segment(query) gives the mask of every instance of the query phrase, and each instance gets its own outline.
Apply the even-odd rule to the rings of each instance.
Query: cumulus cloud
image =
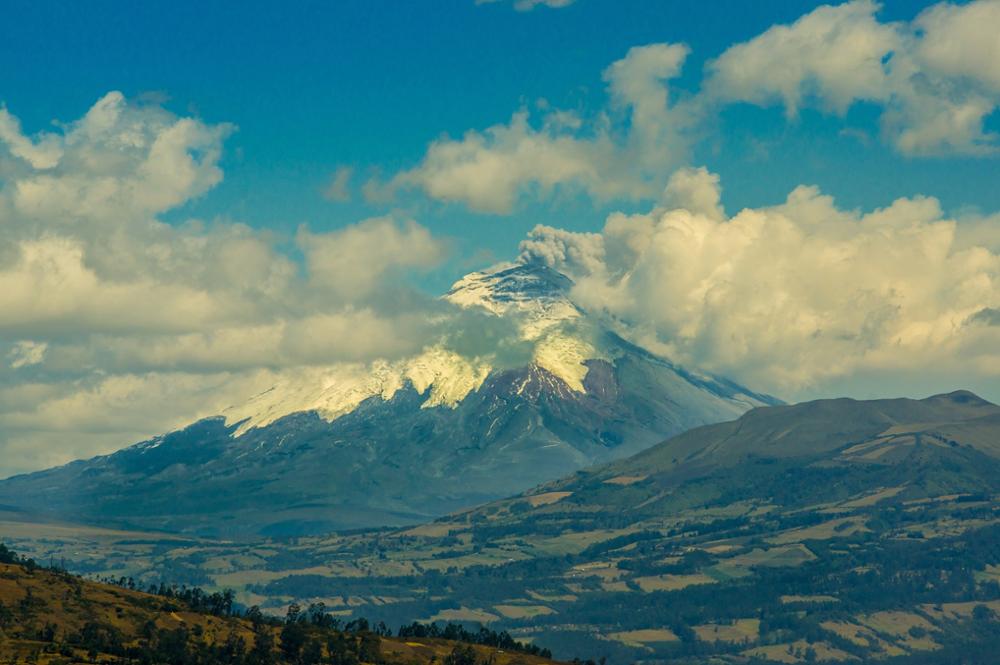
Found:
[[[175,115],[158,106],[132,104],[115,91],[100,99],[82,118],[57,130],[27,137],[7,109],[0,111],[0,347],[9,369],[0,375],[0,447],[8,469],[28,468],[31,463],[14,457],[57,437],[56,432],[79,432],[77,440],[45,455],[102,451],[154,433],[226,407],[218,399],[202,400],[181,396],[208,392],[234,400],[246,390],[259,388],[259,377],[293,367],[390,358],[415,351],[439,333],[440,305],[397,286],[406,271],[430,269],[444,258],[446,246],[413,220],[382,217],[320,234],[301,227],[295,239],[300,260],[288,252],[282,239],[229,221],[164,223],[161,214],[204,194],[221,181],[222,143],[233,128]]]
[[[662,201],[663,205],[670,208],[683,208],[710,218],[714,220],[722,220],[725,215],[721,202],[721,193],[719,175],[710,172],[704,167],[693,168],[686,167],[677,170],[671,176],[663,192]]]
[[[206,192],[221,180],[222,173],[218,166],[222,140],[233,128],[228,125],[208,125],[191,118],[178,118],[158,107],[140,107],[129,105],[120,93],[113,92],[100,99],[82,118],[68,126],[63,133],[47,133],[33,140],[21,134],[16,123],[10,122],[0,138],[14,160],[5,160],[9,172],[4,189],[4,198],[10,214],[26,220],[35,219],[68,226],[83,221],[111,224],[125,217],[145,217],[165,211]]]
[[[3,464],[0,471],[3,475],[53,466],[93,455],[110,453],[128,444],[190,424],[194,419],[217,414],[230,405],[272,385],[277,375],[265,370],[246,372],[200,372],[93,373],[89,375],[0,385],[0,402],[4,407],[0,415],[0,448],[3,452]]]
[[[965,77],[986,83],[994,89],[1000,89],[1000,69],[995,64],[1000,61],[1000,42],[997,38],[997,27],[1000,22],[1000,4],[994,0],[980,0],[972,3],[962,4],[943,3],[933,6],[919,16],[914,23],[921,33],[917,47],[920,59],[931,65],[936,72],[954,77]]]
[[[313,234],[305,228],[300,229],[297,239],[298,244],[304,254],[311,281],[325,293],[336,293],[346,300],[360,301],[368,299],[374,289],[399,271],[408,268],[431,268],[444,258],[444,246],[427,229],[412,221],[407,221],[401,224],[388,216],[366,220],[341,230],[323,234]]]
[[[581,189],[598,200],[643,198],[654,195],[660,185],[658,179],[665,170],[681,161],[685,154],[680,133],[687,124],[681,109],[672,109],[666,81],[678,75],[689,49],[682,45],[658,44],[632,48],[625,57],[609,66],[604,74],[610,98],[609,108],[587,121],[577,113],[548,109],[536,123],[525,109],[514,114],[509,122],[480,131],[468,131],[461,139],[445,138],[432,142],[420,164],[393,177],[385,188],[371,182],[368,188],[383,193],[415,187],[436,200],[464,203],[475,211],[503,214],[510,212],[521,195],[532,189],[546,196],[559,186]]]
[[[1000,106],[997,29],[1000,24],[1000,0],[978,0],[962,5],[942,3],[928,9],[911,22],[883,22],[878,19],[879,5],[872,0],[856,0],[833,6],[821,6],[788,25],[777,25],[745,42],[732,45],[706,64],[698,91],[682,91],[668,84],[678,77],[689,50],[685,45],[661,43],[635,47],[604,71],[608,102],[592,114],[546,109],[534,116],[522,108],[508,122],[431,142],[420,162],[383,182],[373,178],[364,187],[370,201],[390,201],[400,190],[415,189],[436,200],[461,203],[478,212],[508,214],[523,196],[547,197],[559,189],[584,192],[596,200],[655,200],[667,173],[685,162],[693,146],[709,134],[721,110],[736,103],[783,107],[790,123],[807,107],[842,116],[857,103],[870,103],[881,109],[880,130],[883,140],[904,155],[995,154],[999,137],[984,128],[985,119]]]
[[[813,95],[829,110],[842,113],[859,97],[878,99],[883,95],[886,75],[883,59],[901,45],[901,37],[894,26],[880,24],[874,15],[879,6],[867,0],[832,6],[822,6],[791,24],[774,26],[750,41],[732,46],[708,66],[709,79],[707,85],[710,96],[720,101],[743,101],[759,104],[782,103],[790,116],[796,116],[805,96]]]
[[[779,25],[746,42],[732,46],[707,66],[707,77],[700,102],[706,107],[737,102],[783,105],[788,116],[793,117],[807,104],[842,116],[856,102],[874,103],[882,108],[881,126],[884,138],[900,152],[911,155],[955,153],[992,154],[997,148],[997,135],[984,131],[984,119],[1000,105],[1000,75],[995,64],[1000,56],[996,33],[1000,20],[1000,0],[978,0],[962,5],[939,3],[919,15],[913,22],[880,22],[876,16],[880,6],[871,0],[857,0],[839,5],[819,7],[790,25]]]
[[[0,140],[6,147],[10,154],[24,160],[36,169],[47,169],[56,165],[61,157],[61,148],[52,136],[44,136],[33,140],[22,133],[19,120],[8,112],[6,108],[0,108]]]
[[[677,360],[740,378],[754,386],[792,397],[834,378],[865,370],[890,374],[920,368],[925,373],[962,371],[972,376],[1000,377],[1000,331],[991,325],[1000,302],[1000,225],[990,227],[991,241],[966,237],[965,225],[945,217],[935,198],[898,199],[884,208],[865,213],[841,209],[814,187],[797,187],[780,206],[743,210],[731,217],[720,215],[716,177],[702,170],[687,170],[675,176],[668,189],[696,192],[694,207],[661,206],[646,214],[611,214],[600,237],[536,229],[522,245],[525,258],[544,261],[576,278],[575,297],[586,306],[622,323],[637,339]]]

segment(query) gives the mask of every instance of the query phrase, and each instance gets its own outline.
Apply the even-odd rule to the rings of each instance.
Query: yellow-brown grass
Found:
[[[572,494],[572,492],[560,491],[554,491],[530,496],[526,497],[533,508],[558,502]]]
[[[137,644],[148,622],[162,629],[186,628],[201,635],[199,639],[209,644],[220,644],[232,634],[242,638],[248,648],[254,644],[253,624],[241,617],[220,617],[192,611],[180,601],[90,581],[73,576],[40,569],[30,572],[21,566],[0,564],[0,603],[9,608],[15,608],[15,620],[0,633],[0,652],[7,660],[3,663],[50,665],[66,661],[68,657],[45,651],[50,643],[37,641],[38,633],[49,623],[56,628],[55,642],[64,643],[69,636],[80,632],[86,623],[93,621],[113,627],[121,633],[125,645]],[[441,639],[383,638],[381,642],[383,655],[388,665],[428,665],[433,662],[442,662],[457,644]],[[476,645],[477,660],[502,665],[541,665],[552,661],[518,652],[506,652]],[[465,618],[498,618],[485,612],[466,609]],[[84,651],[75,649],[69,662],[91,662]],[[279,626],[266,626],[264,630],[272,630],[278,642]],[[98,662],[108,662],[108,655],[98,656]]]
[[[554,614],[556,610],[544,605],[499,604],[494,606],[494,609],[507,618],[516,619],[522,619],[545,615]]]
[[[875,631],[895,637],[906,648],[912,650],[933,650],[940,647],[927,633],[936,630],[935,626],[922,616],[911,612],[893,611],[883,611],[859,617],[859,622]],[[925,635],[919,638],[912,636],[909,631],[913,628],[921,628]]]
[[[785,663],[794,663],[805,662],[805,654],[810,647],[816,654],[816,662],[832,661],[837,662],[857,662],[857,658],[824,642],[816,642],[811,644],[803,640],[800,640],[789,644],[779,644],[755,647],[744,652],[744,655]],[[793,653],[788,653],[790,648]]]
[[[603,483],[624,486],[634,484],[640,482],[648,476],[635,476],[621,475],[605,480]]]
[[[692,585],[707,584],[713,584],[718,581],[704,574],[691,574],[689,575],[664,575],[636,578],[635,581],[644,592],[663,591],[670,591],[682,589]]]
[[[752,643],[759,638],[760,619],[748,618],[750,619],[737,619],[731,624],[707,624],[696,626],[693,629],[700,640],[710,642],[718,641],[732,643],[739,643],[747,641]]]
[[[653,628],[616,632],[609,635],[610,638],[621,642],[628,645],[642,645],[650,643],[674,642],[680,639],[670,630],[666,628]]]

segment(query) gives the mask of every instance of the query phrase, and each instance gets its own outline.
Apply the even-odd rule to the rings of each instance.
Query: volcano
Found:
[[[519,364],[497,362],[500,353],[469,355],[442,342],[406,359],[306,369],[222,413],[111,454],[8,479],[0,483],[0,502],[46,518],[237,539],[265,536],[295,536],[340,530],[416,523],[513,494],[592,465],[625,458],[692,427],[730,420],[755,407],[779,402],[721,377],[680,366],[627,340],[622,328],[584,310],[572,300],[572,280],[547,266],[518,262],[464,276],[443,297],[445,306],[509,325],[524,356]]]

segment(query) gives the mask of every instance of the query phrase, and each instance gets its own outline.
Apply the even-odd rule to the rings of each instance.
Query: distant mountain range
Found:
[[[518,263],[470,274],[455,284],[444,299],[461,308],[503,321],[516,331],[516,341],[526,349],[524,362],[510,367],[498,362],[498,348],[470,357],[443,342],[405,360],[304,371],[224,413],[111,454],[0,482],[0,502],[50,519],[234,538],[314,534],[338,529],[413,524],[515,493],[591,465],[631,455],[669,436],[703,424],[728,420],[754,407],[779,401],[722,378],[680,367],[625,340],[618,330],[573,303],[569,278],[543,265]]]

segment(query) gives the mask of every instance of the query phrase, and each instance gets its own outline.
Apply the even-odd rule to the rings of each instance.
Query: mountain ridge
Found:
[[[962,448],[1000,460],[1000,441],[993,428],[1000,423],[1000,407],[965,389],[919,399],[899,398],[872,400],[857,400],[850,398],[821,399],[795,404],[754,408],[733,421],[703,426],[681,433],[626,459],[578,472],[575,476],[542,485],[540,490],[561,492],[582,478],[607,479],[619,476],[649,478],[659,473],[668,484],[674,476],[687,481],[744,464],[771,460],[820,459],[843,450],[849,452],[836,460],[838,464],[858,463],[852,450],[864,444],[870,445],[869,456],[881,448],[886,460],[893,459],[891,452],[918,445],[914,435],[939,434],[941,446],[949,446],[953,440],[946,434],[964,433]],[[977,428],[992,431],[993,436],[977,438]],[[865,463],[879,458],[867,457]]]
[[[540,264],[507,264],[460,279],[444,298],[517,331],[517,342],[533,350],[523,365],[508,367],[484,356],[464,357],[443,342],[405,360],[315,370],[295,376],[227,412],[108,455],[0,481],[0,501],[66,520],[239,538],[317,533],[339,529],[412,524],[512,494],[593,464],[629,455],[668,436],[705,423],[727,420],[754,406],[777,401],[725,379],[681,367],[630,342],[571,302],[569,278]]]

